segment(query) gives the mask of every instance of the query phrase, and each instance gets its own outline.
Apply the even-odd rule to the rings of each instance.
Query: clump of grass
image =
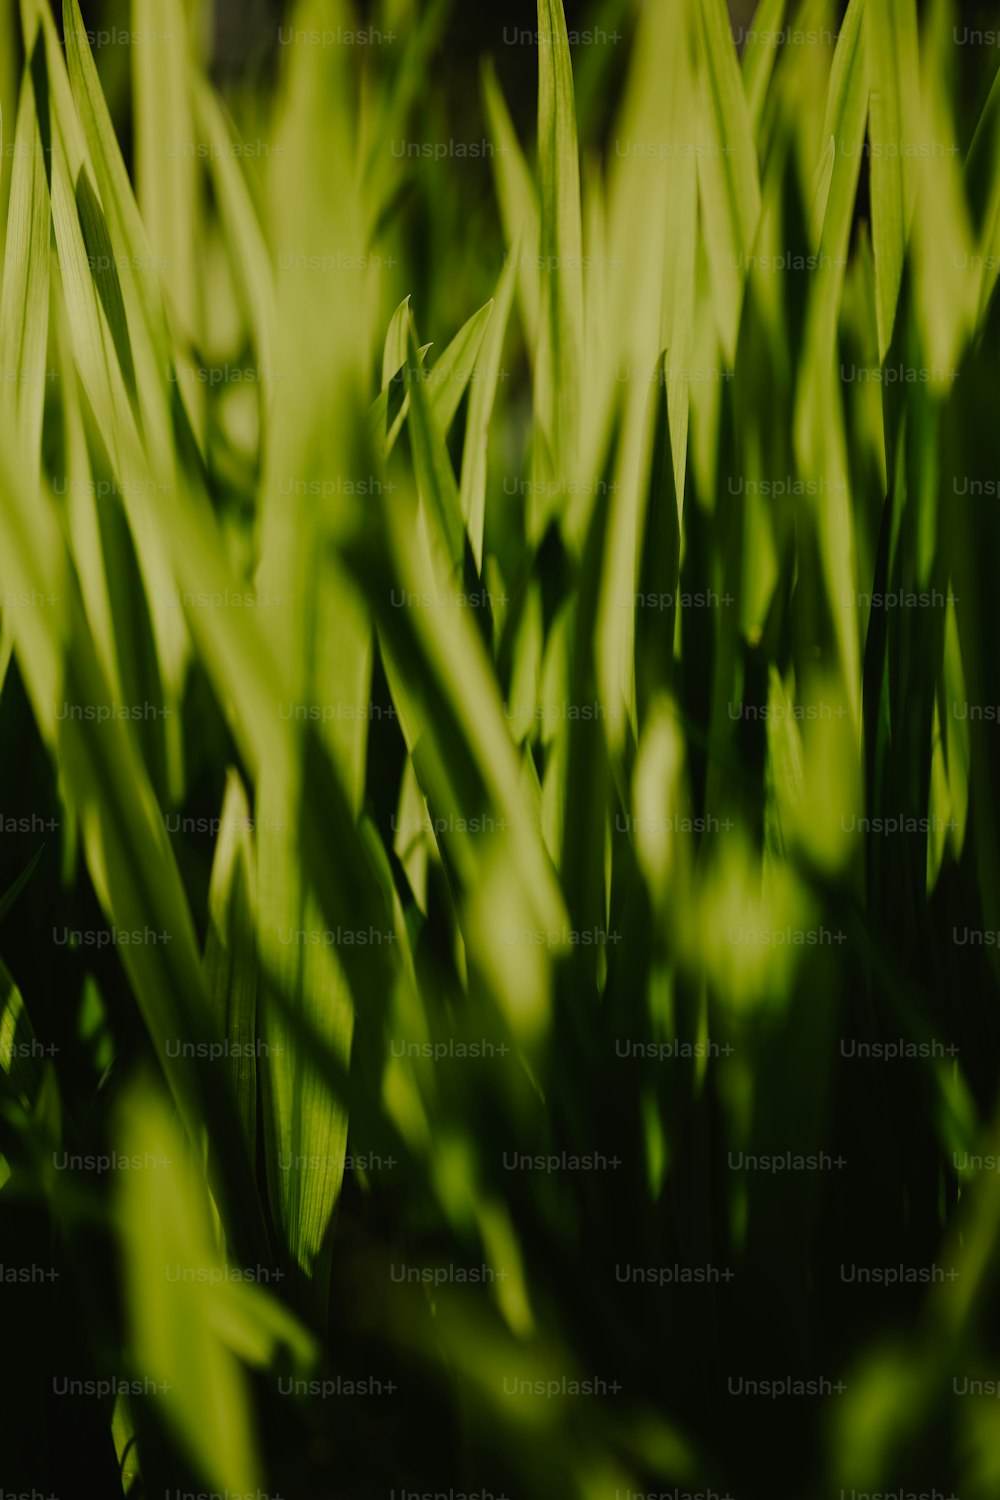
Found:
[[[200,6],[133,4],[124,70],[92,46],[77,1],[23,0],[0,66],[6,217],[0,311],[0,712],[7,765],[0,923],[0,1213],[4,1221],[5,1408],[16,1434],[8,1487],[370,1494],[402,1489],[595,1497],[648,1488],[791,1495],[945,1486],[974,1498],[995,1493],[992,1418],[968,1391],[997,1350],[986,1317],[994,1299],[998,864],[995,425],[1000,89],[945,0],[764,1],[738,39],[722,0],[597,6],[582,44],[557,0],[538,0],[536,124],[501,56],[485,60],[476,97],[439,87],[454,38],[446,4],[384,0],[361,44],[348,6],[299,0],[275,69],[218,92],[206,55]],[[735,1397],[777,1379],[780,1401]]]

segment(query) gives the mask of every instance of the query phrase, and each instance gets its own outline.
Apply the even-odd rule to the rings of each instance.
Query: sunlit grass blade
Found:
[[[852,554],[851,517],[847,501],[848,469],[836,342],[836,328],[846,269],[868,109],[868,82],[864,40],[862,0],[850,0],[837,43],[831,72],[823,137],[835,143],[826,197],[813,206],[821,212],[817,270],[810,287],[795,417],[795,451],[801,473],[819,477],[829,491],[812,510],[823,539],[817,555],[823,571],[822,593],[814,596],[817,610],[826,598],[852,714],[856,719],[861,707],[856,615],[840,603],[852,586]]]
[[[503,1000],[532,1030],[544,1001],[544,975],[538,969],[545,956],[504,941],[504,933],[534,923],[558,930],[563,914],[561,898],[535,823],[526,815],[519,758],[508,732],[504,707],[471,613],[454,587],[448,595],[436,583],[417,538],[416,518],[404,512],[396,495],[383,512],[390,531],[396,593],[417,601],[406,608],[392,607],[384,560],[372,541],[359,563],[369,577],[391,686],[401,681],[406,697],[397,706],[416,774],[434,816],[446,820],[439,842],[459,888],[473,906],[468,918],[476,935],[476,951]]]
[[[913,153],[917,144],[920,90],[916,6],[913,0],[886,0],[866,6],[864,22],[869,75],[870,107],[872,239],[874,251],[880,359],[885,360],[891,341],[916,191],[916,163]]]
[[[767,93],[775,62],[788,0],[760,0],[749,26],[749,36],[741,58],[741,66],[749,114],[755,137],[759,137]]]
[[[492,299],[465,323],[427,373],[431,408],[443,434],[449,431],[464,393],[473,376],[477,359],[494,307]]]
[[[976,246],[962,177],[956,119],[939,63],[935,65],[955,31],[953,6],[946,0],[932,0],[925,22],[922,48],[921,101],[917,196],[914,223],[914,283],[917,317],[927,358],[930,384],[942,395],[951,387],[959,357],[971,332],[978,309],[979,278],[970,271]]]
[[[3,44],[0,48],[0,143],[11,140],[17,110],[19,79],[17,59],[18,11],[17,0],[3,0],[0,4],[0,34],[3,38]],[[12,173],[7,164],[7,154],[5,151],[0,161],[0,258],[2,258],[7,229],[9,198]]]
[[[348,1122],[346,1112],[328,1089],[322,1071],[283,1012],[283,1000],[305,1015],[341,1058],[349,1057],[354,1018],[346,978],[337,954],[339,938],[306,883],[295,851],[292,795],[287,787],[268,779],[258,797],[258,938],[264,971],[262,1034],[266,1051],[266,1067],[262,1070],[265,1143],[269,1192],[274,1213],[294,1262],[314,1281],[319,1306],[325,1297],[330,1253],[329,1229],[345,1169]],[[366,929],[348,928],[353,937]]]
[[[529,351],[537,349],[540,314],[541,291],[538,268],[541,230],[538,196],[531,172],[519,142],[493,66],[487,61],[482,71],[482,88],[486,114],[495,151],[492,161],[508,256],[515,256],[518,270],[518,299]]]
[[[267,215],[280,236],[276,362],[284,374],[276,392],[260,503],[258,589],[275,602],[266,624],[270,648],[264,672],[252,670],[255,632],[230,630],[218,648],[239,653],[246,694],[239,711],[241,736],[256,740],[254,764],[263,1035],[268,1047],[263,1124],[269,1198],[283,1241],[320,1317],[326,1304],[332,1222],[345,1167],[348,1120],[295,1024],[298,1018],[315,1028],[343,1063],[350,1055],[355,1010],[392,969],[391,956],[356,937],[386,925],[380,895],[356,826],[363,802],[371,700],[372,647],[368,608],[343,567],[339,547],[361,524],[372,488],[374,450],[366,440],[363,396],[369,365],[364,301],[336,265],[353,262],[367,250],[366,206],[360,196],[358,131],[351,106],[352,65],[345,48],[305,46],[289,51],[274,129],[279,150],[269,172]],[[295,8],[294,22],[308,33],[350,21],[346,6],[307,2]],[[335,500],[315,504],[311,487],[333,489]],[[216,659],[216,691],[227,692],[221,659]],[[209,512],[202,506],[198,525],[213,530]]]
[[[202,279],[196,259],[199,238],[201,145],[196,126],[190,78],[191,48],[184,4],[179,0],[132,0],[131,12],[134,32],[147,40],[136,46],[132,74],[138,206],[156,264],[184,337],[200,343],[202,334]]]
[[[727,359],[734,360],[747,257],[752,251],[760,209],[759,175],[750,113],[723,0],[697,0],[701,95],[701,119],[705,146],[698,156],[699,187],[705,223],[705,243],[711,263],[719,333]]]
[[[170,711],[163,727],[168,784],[178,797],[183,783],[178,711],[185,669],[187,644],[182,615],[173,605],[171,581],[164,565],[163,518],[149,493],[169,494],[173,482],[167,395],[163,378],[170,356],[160,284],[99,81],[77,0],[64,0],[65,61],[48,7],[39,0],[24,0],[38,15],[45,43],[53,135],[53,216],[76,359],[84,385],[98,420],[121,491],[148,592],[147,599],[156,642],[161,692]]]
[[[535,368],[535,402],[539,424],[546,435],[557,471],[572,477],[578,466],[583,375],[583,303],[582,234],[579,159],[574,103],[572,65],[562,0],[538,0],[539,60],[538,148],[539,160],[540,250],[543,269],[539,337]]]
[[[688,458],[688,428],[692,384],[695,271],[698,254],[698,168],[694,145],[701,137],[694,61],[696,20],[689,0],[670,0],[669,5],[645,8],[621,117],[608,197],[609,263],[620,267],[613,283],[609,319],[614,345],[604,396],[610,413],[620,406],[620,428],[614,462],[598,635],[598,678],[601,700],[609,707],[625,704],[625,714],[608,717],[605,730],[617,756],[624,749],[629,725],[634,730],[634,679],[635,565],[640,503],[648,482],[648,421],[651,399],[664,383],[677,494],[683,495]],[[646,142],[664,142],[651,160],[642,153]],[[628,227],[638,221],[645,226],[639,238]]]
[[[147,328],[159,355],[165,361],[168,348],[161,287],[154,260],[105,100],[77,0],[64,0],[63,21],[66,44],[66,62],[75,100],[116,251],[123,257],[126,279],[134,281]],[[63,69],[53,64],[54,29],[42,0],[29,0],[41,11],[59,118],[68,118],[70,99]]]
[[[145,1164],[144,1169],[124,1174],[116,1208],[123,1252],[130,1361],[145,1389],[151,1382],[159,1412],[198,1474],[214,1488],[258,1489],[264,1472],[258,1450],[248,1376],[220,1333],[217,1307],[227,1299],[222,1259],[214,1242],[210,1201],[191,1152],[157,1089],[149,1085],[131,1090],[119,1117],[121,1150]]]
[[[31,69],[24,70],[14,138],[10,204],[0,306],[0,362],[5,370],[4,401],[16,410],[16,426],[24,453],[35,463],[40,462],[42,422],[47,372],[47,332],[48,328],[50,212],[44,147],[39,127]]]
[[[405,366],[407,357],[405,352],[399,355],[399,363],[391,375],[383,375],[383,386],[368,412],[368,433],[376,451],[387,464],[410,411],[410,394],[406,386]],[[408,296],[394,314],[386,338],[382,369],[388,368],[391,350],[395,350],[401,338],[404,351],[408,341],[411,315]],[[431,346],[428,342],[418,349],[417,369],[421,371]]]

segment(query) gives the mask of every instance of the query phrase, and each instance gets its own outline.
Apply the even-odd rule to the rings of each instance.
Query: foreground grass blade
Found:
[[[546,271],[542,281],[539,340],[535,369],[535,398],[540,424],[547,436],[553,460],[559,472],[574,474],[579,459],[581,388],[583,377],[583,280],[579,161],[574,104],[572,67],[562,0],[538,0],[539,72],[538,134],[539,148],[540,256]]]
[[[518,268],[518,298],[529,350],[533,354],[538,346],[541,295],[537,269],[540,252],[541,229],[538,196],[532,176],[519,142],[492,63],[486,62],[483,69],[482,86],[485,109],[495,150],[493,163],[508,255],[513,258]]]
[[[151,39],[138,46],[132,72],[136,147],[136,172],[139,208],[160,273],[185,338],[202,342],[201,284],[196,257],[198,235],[201,150],[190,84],[190,44],[183,0],[132,0],[132,21],[136,34]]]
[[[4,368],[17,378],[5,378],[4,400],[14,410],[15,425],[23,451],[34,463],[40,459],[42,419],[46,385],[49,296],[48,270],[50,222],[48,183],[31,71],[26,69],[22,82],[13,147],[14,158],[10,194],[10,208],[0,301],[0,351]]]
[[[760,185],[750,112],[726,16],[724,0],[696,0],[701,69],[701,118],[706,148],[698,157],[701,200],[706,226],[706,245],[712,270],[720,335],[725,353],[730,362],[734,359],[746,261],[753,248],[760,208]]]
[[[788,0],[760,0],[750,25],[750,36],[740,59],[748,109],[755,137],[759,137],[768,88],[775,62]]]
[[[872,233],[874,253],[880,359],[884,361],[890,347],[916,191],[916,164],[912,152],[916,143],[919,120],[919,73],[916,7],[912,0],[886,0],[885,4],[869,4],[864,11],[870,94]]]

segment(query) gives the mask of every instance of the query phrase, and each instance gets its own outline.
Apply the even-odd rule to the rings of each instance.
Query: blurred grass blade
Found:
[[[749,37],[742,55],[741,67],[749,114],[755,138],[759,139],[767,93],[775,62],[784,21],[787,0],[760,0],[749,27]]]
[[[42,1068],[38,1052],[39,1044],[20,990],[4,963],[0,959],[0,1076],[0,1083],[9,1090],[24,1109],[30,1111],[33,1107],[42,1081]]]
[[[0,922],[5,917],[30,879],[44,851],[44,845],[39,848],[25,867],[0,898]]]
[[[210,1274],[222,1270],[212,1231],[210,1201],[191,1154],[158,1090],[147,1081],[145,1088],[133,1087],[120,1110],[120,1150],[145,1164],[145,1169],[123,1173],[117,1208],[124,1261],[130,1364],[144,1382],[154,1382],[155,1400],[194,1470],[212,1488],[257,1491],[264,1475],[257,1444],[250,1385],[246,1374],[216,1330],[215,1304],[226,1298],[225,1281]]]
[[[147,328],[163,363],[162,369],[169,355],[161,288],[145,227],[138,209],[104,97],[77,0],[64,0],[63,13],[66,59],[72,91],[94,169],[100,197],[108,219],[113,243],[130,280],[134,282]],[[65,117],[69,101],[63,81],[65,74],[57,66],[53,78],[60,116]],[[55,40],[50,17],[40,0],[32,0],[41,10],[48,44]],[[48,51],[51,67],[53,51]]]
[[[40,131],[31,69],[26,69],[22,81],[14,139],[9,215],[0,302],[0,362],[4,370],[4,401],[16,411],[16,429],[24,454],[34,466],[40,463],[43,410],[46,390],[49,283],[50,213],[45,151]]]
[[[209,892],[209,924],[205,955],[206,980],[223,1038],[244,1134],[251,1157],[256,1155],[256,1056],[257,964],[255,931],[256,905],[256,873],[250,809],[237,772],[229,770],[219,822],[219,830]]]
[[[928,366],[929,383],[940,395],[950,390],[959,358],[973,327],[978,307],[978,278],[970,273],[976,248],[958,157],[957,124],[938,60],[944,55],[955,30],[953,8],[948,0],[931,0],[926,19],[922,50],[920,145],[917,200],[914,221],[914,281],[917,315]]]
[[[562,0],[538,0],[539,103],[538,114],[540,253],[543,266],[539,339],[535,367],[535,401],[539,424],[547,436],[555,469],[566,478],[574,477],[578,466],[583,374],[583,266],[579,159],[574,104],[572,64]]]
[[[209,167],[226,246],[231,255],[236,280],[256,349],[258,364],[265,377],[260,381],[262,433],[268,432],[263,417],[266,395],[272,388],[276,331],[276,307],[273,275],[268,249],[247,181],[233,146],[235,131],[211,86],[196,71],[192,75],[195,117],[209,155]]]
[[[518,297],[529,353],[533,356],[538,346],[541,294],[539,272],[540,239],[541,231],[538,197],[532,175],[521,148],[492,63],[488,61],[483,64],[482,86],[485,109],[494,148],[493,163],[497,193],[506,242],[508,257],[514,257],[518,272]]]
[[[42,736],[62,768],[66,793],[80,817],[91,878],[108,922],[121,931],[138,935],[119,949],[151,1038],[192,1138],[198,1138],[204,1121],[211,1122],[211,1160],[227,1228],[244,1247],[266,1255],[248,1158],[237,1132],[234,1101],[205,1055],[192,1061],[173,1057],[169,1044],[184,1036],[208,1043],[214,1034],[208,1015],[192,920],[157,803],[135,747],[131,728],[116,715],[92,647],[55,511],[47,495],[14,480],[7,459],[0,466],[0,549],[4,587],[56,598],[60,607],[19,611],[15,631],[17,656]]]
[[[918,137],[920,95],[916,0],[878,0],[865,6],[865,24],[870,94],[871,192],[872,238],[875,260],[879,353],[883,363],[890,347],[916,191],[916,165],[913,153]]]
[[[202,278],[198,268],[200,163],[206,143],[198,140],[190,80],[190,47],[184,0],[132,0],[131,13],[135,34],[145,39],[135,50],[132,74],[138,206],[150,245],[184,338],[202,343]]]
[[[1000,273],[1000,173],[995,169],[1000,152],[1000,67],[998,67],[991,90],[969,149],[965,167],[965,178],[972,214],[979,227],[979,246],[982,259],[982,273],[977,314],[977,326],[982,324]]]
[[[480,357],[470,395],[461,467],[460,508],[469,538],[476,570],[482,572],[490,420],[500,377],[505,335],[515,287],[515,265],[512,260],[505,266],[496,290],[493,313],[480,348]]]
[[[698,154],[699,184],[705,223],[705,243],[711,265],[718,326],[724,352],[730,363],[734,360],[747,258],[752,252],[760,210],[760,186],[751,117],[723,0],[697,0],[701,74],[701,114],[705,149]]]

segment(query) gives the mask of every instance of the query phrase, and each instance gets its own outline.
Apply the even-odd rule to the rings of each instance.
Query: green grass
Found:
[[[610,1499],[631,1492],[807,1497],[882,1491],[987,1497],[997,1492],[997,1409],[968,1382],[997,1379],[998,1071],[1000,962],[997,341],[1000,61],[945,0],[762,1],[747,36],[733,33],[724,0],[596,4],[583,16],[539,0],[536,37],[510,42],[511,19],[487,16],[474,42],[448,4],[382,0],[362,22],[345,4],[300,0],[239,70],[211,66],[209,6],[134,0],[117,44],[96,46],[75,0],[2,6],[0,367],[0,1162],[3,1490],[152,1496],[173,1491],[374,1497],[398,1491]],[[825,1381],[816,1394],[747,1395],[741,1381]],[[900,1285],[858,1284],[871,1268],[910,1268]]]

